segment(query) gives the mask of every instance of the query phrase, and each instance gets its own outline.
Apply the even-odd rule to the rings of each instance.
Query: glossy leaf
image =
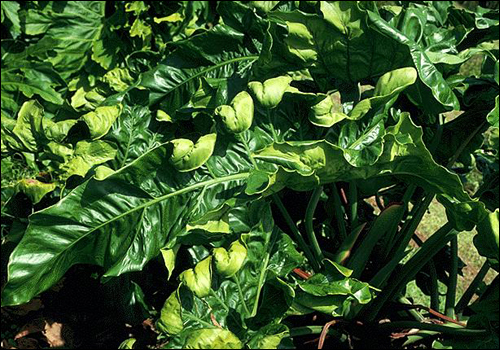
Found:
[[[213,152],[216,140],[216,134],[209,134],[199,138],[195,144],[190,139],[176,139],[172,141],[173,147],[173,152],[170,160],[175,168],[179,171],[186,172],[194,170],[200,167],[209,159]]]
[[[263,82],[264,83],[254,81],[250,82],[248,86],[252,94],[263,107],[271,109],[276,107],[281,102],[283,95],[288,88],[292,78],[287,76],[280,77],[269,79]]]
[[[250,128],[252,124],[254,116],[254,105],[252,97],[245,91],[242,91],[233,98],[230,105],[223,105],[216,108],[215,114],[221,118],[223,124],[230,133],[240,133]]]
[[[350,119],[356,120],[363,117],[371,109],[375,110],[381,107],[388,108],[387,104],[391,100],[407,87],[415,83],[417,76],[417,71],[413,68],[400,68],[386,73],[380,77],[375,88],[373,97],[360,101],[349,114]]]

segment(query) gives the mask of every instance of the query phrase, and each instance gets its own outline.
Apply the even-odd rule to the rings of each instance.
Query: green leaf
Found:
[[[280,324],[270,324],[260,329],[253,337],[248,344],[248,347],[252,349],[276,349],[281,348],[280,345],[285,339],[289,337],[289,332],[288,328],[284,325]]]
[[[495,107],[492,111],[488,113],[487,118],[488,122],[494,127],[498,128],[499,126],[499,96],[496,96],[495,101]]]
[[[238,241],[234,241],[230,246],[228,251],[222,247],[213,249],[213,254],[217,273],[227,277],[233,276],[242,266],[246,258],[247,254],[247,250],[243,244]]]
[[[188,172],[196,169],[200,167],[209,159],[213,152],[216,140],[216,133],[201,136],[195,144],[190,139],[176,139],[171,141],[173,145],[173,151],[170,160],[174,167],[181,172]]]
[[[499,252],[499,211],[497,208],[496,211],[492,213],[490,212],[488,216],[482,221],[477,225],[477,230],[478,234],[474,238],[474,243],[480,254],[485,257],[492,260],[493,263],[496,264],[498,270],[498,262],[500,261]]]
[[[103,77],[103,81],[107,83],[114,91],[121,92],[127,90],[134,82],[134,78],[130,74],[129,70],[125,68],[115,68],[107,72]]]
[[[53,191],[56,187],[56,185],[52,183],[43,183],[37,180],[33,179],[22,179],[17,185],[18,190],[26,194],[31,200],[33,204],[37,204],[45,195]]]
[[[187,270],[182,273],[179,277],[180,281],[188,287],[197,297],[202,298],[209,295],[211,289],[212,277],[212,268],[211,270],[212,257],[209,257],[200,262],[192,269]]]
[[[473,200],[465,193],[459,177],[435,163],[422,140],[422,130],[415,126],[407,114],[403,114],[397,125],[388,128],[382,139],[383,145],[382,153],[376,162],[368,166],[352,166],[345,158],[345,150],[325,140],[276,143],[255,153],[254,157],[264,162],[279,165],[283,171],[279,170],[276,175],[275,184],[267,191],[272,193],[285,186],[297,190],[310,190],[319,184],[360,179],[367,179],[371,177],[393,175],[438,194],[442,194],[455,199],[443,203],[449,210],[450,214],[456,212],[454,224],[459,230],[472,229],[473,225],[484,218],[485,212],[484,204]]]
[[[169,280],[175,267],[175,261],[177,253],[179,247],[177,246],[171,249],[161,249],[160,251],[164,262],[168,272],[167,280]]]
[[[182,317],[182,308],[180,302],[178,298],[178,291],[174,291],[168,298],[165,302],[162,308],[161,312],[161,316],[156,325],[159,331],[172,335],[180,333],[184,328]]]
[[[215,328],[210,329],[201,329],[194,332],[190,333],[186,340],[184,347],[186,349],[242,349],[243,347],[241,342],[233,333],[228,330]]]
[[[23,104],[19,112],[16,124],[13,130],[13,134],[17,137],[26,150],[34,152],[38,150],[38,140],[40,136],[42,128],[43,108],[35,99],[31,101],[28,101]]]
[[[372,109],[375,110],[383,106],[387,111],[390,106],[386,105],[390,101],[407,87],[415,83],[417,76],[417,71],[413,68],[399,68],[401,69],[394,70],[384,74],[378,80],[375,88],[373,97],[365,99],[356,104],[355,106],[349,114],[349,119],[353,119],[356,120],[361,118]]]
[[[202,79],[220,79],[225,80],[231,77],[245,76],[251,64],[259,58],[255,48],[245,46],[244,35],[224,25],[218,25],[208,32],[194,36],[189,40],[176,43],[176,50],[154,69],[141,76],[141,86],[149,90],[149,105],[161,102],[162,110],[173,117],[177,111],[188,103],[199,89]]]
[[[9,266],[9,280],[2,294],[2,304],[8,305],[19,304],[29,301],[32,297],[49,288],[60,279],[74,263],[87,263],[103,266],[108,276],[116,276],[126,272],[139,270],[152,258],[158,255],[161,248],[174,246],[177,235],[182,232],[186,224],[221,206],[225,201],[244,189],[244,179],[249,175],[245,172],[227,173],[214,179],[203,172],[183,173],[176,171],[166,160],[171,156],[164,145],[150,151],[127,166],[101,181],[90,179],[71,192],[55,205],[30,216],[30,224],[22,240],[11,256]],[[74,173],[84,173],[75,166],[83,162],[87,169],[99,153],[89,152],[97,145],[97,151],[103,151],[100,160],[110,159],[103,140],[83,144],[88,152],[74,151],[80,161],[70,161],[68,167]],[[237,154],[223,159],[227,162],[234,161]],[[37,246],[36,254],[32,251],[32,246]],[[224,166],[220,169],[228,171],[229,167]],[[204,196],[197,199],[202,191]]]
[[[93,43],[99,39],[103,25],[102,21],[104,17],[105,3],[98,1],[90,1],[86,2],[68,2],[63,4],[58,2],[48,2],[45,6],[37,5],[26,11],[25,33],[29,35],[38,35],[43,34],[43,38],[34,44],[34,49],[41,48],[36,55],[39,59],[49,61],[56,70],[66,77],[84,67],[89,57],[88,53],[92,50]],[[46,40],[51,42],[50,47],[45,47]]]
[[[378,15],[371,11],[367,11],[371,24],[377,31],[398,43],[407,47],[419,76],[420,80],[431,90],[435,99],[448,109],[460,110],[460,106],[457,98],[439,70],[434,65],[420,45],[419,45],[385,21]]]
[[[111,143],[99,140],[94,142],[80,141],[77,143],[71,158],[63,164],[61,166],[61,170],[65,173],[61,176],[65,179],[73,175],[78,175],[84,177],[93,166],[101,164],[113,159],[116,154],[116,149]]]
[[[320,2],[321,17],[315,14],[307,14],[296,10],[292,12],[271,11],[271,17],[285,23],[288,29],[288,35],[284,40],[284,45],[282,49],[287,59],[295,64],[297,68],[312,66],[312,73],[327,79],[338,79],[345,82],[352,83],[382,75],[386,72],[405,65],[407,54],[400,51],[397,45],[367,26],[367,13],[358,2],[350,1],[343,1],[341,2]]]
[[[229,329],[235,333],[243,344],[261,344],[258,346],[276,346],[287,334],[286,327],[273,325],[274,322],[282,318],[289,305],[269,304],[268,291],[281,292],[272,286],[277,277],[283,277],[302,262],[302,256],[296,251],[290,238],[274,227],[269,204],[261,200],[240,208],[234,214],[242,225],[241,230],[250,232],[241,234],[239,239],[233,242],[229,251],[229,260],[234,253],[240,255],[233,259],[239,266],[242,261],[241,249],[245,249],[239,241],[246,243],[245,263],[229,274],[227,268],[220,270],[222,248],[215,248],[212,253],[216,268],[212,276],[212,291],[207,295],[200,298],[188,288],[182,287],[168,298],[163,309],[159,323],[174,330],[169,332],[167,327],[164,331],[176,336],[170,338],[169,347],[174,348],[179,347],[184,348],[188,338],[208,327],[215,329]],[[259,332],[254,331],[249,325],[254,322],[259,325]],[[178,312],[177,302],[172,299],[177,298],[183,308]],[[209,256],[196,265],[213,258]],[[183,328],[174,326],[184,324]]]
[[[88,127],[90,132],[91,138],[95,140],[101,138],[108,133],[112,125],[121,113],[121,108],[118,104],[117,106],[106,106],[98,107],[93,111],[86,114],[82,116],[82,120],[86,123]]]
[[[215,114],[221,118],[223,124],[230,133],[240,133],[249,129],[252,124],[254,115],[254,105],[252,97],[245,91],[242,91],[233,98],[230,105],[223,105],[216,108]]]
[[[291,77],[285,76],[269,79],[262,83],[261,82],[253,81],[248,84],[248,88],[249,88],[252,94],[263,107],[270,109],[275,108],[281,101],[285,92],[288,88],[292,79]]]
[[[15,1],[3,1],[1,4],[2,23],[7,25],[7,21],[4,20],[7,19],[10,21],[10,25],[8,25],[11,35],[15,38],[21,33],[21,29],[19,16],[18,11],[19,13],[20,5]]]
[[[294,302],[302,307],[322,312],[337,317],[347,317],[353,305],[366,304],[372,300],[373,296],[369,284],[350,278],[349,275],[352,272],[333,262],[326,260],[327,264],[324,272],[316,274],[307,280],[299,283],[300,290]]]
[[[320,101],[316,103],[311,107],[311,111],[309,114],[309,119],[311,123],[317,126],[326,127],[330,127],[349,117],[343,113],[343,107],[340,101],[340,94],[341,93],[337,92],[329,96],[328,95],[324,96],[318,95]]]

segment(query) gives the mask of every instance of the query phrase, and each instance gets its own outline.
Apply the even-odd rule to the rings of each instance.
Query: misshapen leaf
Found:
[[[266,108],[272,109],[278,106],[282,99],[285,92],[288,88],[292,79],[291,77],[287,76],[283,76],[275,78],[269,79],[262,83],[255,81],[249,83],[248,86],[252,94],[257,100],[260,104]]]
[[[129,70],[125,68],[115,68],[107,72],[103,77],[103,81],[107,83],[114,91],[121,92],[127,90],[134,82],[134,78],[130,74]]]
[[[245,91],[242,91],[235,96],[231,102],[231,105],[223,105],[216,108],[215,114],[221,118],[223,124],[230,133],[240,133],[249,129],[252,124],[254,115],[254,105],[252,97]]]
[[[228,330],[217,328],[213,328],[211,329],[201,329],[194,332],[190,333],[186,340],[184,347],[186,349],[242,349],[243,345],[239,339],[231,332]]]
[[[228,251],[224,247],[214,249],[213,254],[215,262],[216,272],[226,277],[230,277],[234,275],[242,266],[247,256],[247,250],[245,246],[239,241],[234,241],[230,246]]]
[[[363,100],[358,103],[349,114],[349,118],[355,120],[362,118],[367,113],[371,110],[375,110],[382,107],[387,108],[391,107],[386,104],[395,97],[407,87],[415,83],[417,76],[417,71],[413,68],[401,68],[388,72],[381,76],[377,82],[374,93],[374,96]]]
[[[496,96],[495,101],[495,106],[493,110],[489,113],[488,112],[487,118],[488,122],[494,127],[498,128],[499,126],[499,96]]]
[[[178,171],[185,172],[194,170],[200,167],[209,159],[213,152],[216,140],[216,133],[201,136],[195,144],[190,139],[176,139],[170,142],[173,144],[173,152],[170,161]]]
[[[170,279],[171,276],[175,267],[175,262],[179,246],[175,246],[175,247],[171,249],[167,249],[165,248],[160,250],[165,266],[167,269],[168,275],[167,279]]]
[[[116,148],[109,142],[99,140],[94,142],[81,141],[77,143],[71,158],[65,163],[61,165],[61,169],[65,173],[61,176],[65,179],[73,175],[78,175],[84,177],[93,166],[101,164],[113,159],[116,154]]]
[[[350,117],[343,113],[343,107],[340,101],[340,94],[341,93],[337,92],[331,95],[319,96],[318,97],[320,100],[311,107],[311,111],[309,114],[309,119],[311,123],[317,126],[326,127],[330,127],[343,120]]]
[[[45,195],[53,191],[56,187],[56,185],[52,183],[43,183],[37,180],[33,179],[23,179],[18,183],[17,188],[20,191],[26,194],[31,200],[33,204],[37,204]]]
[[[174,291],[167,299],[164,304],[161,311],[160,319],[157,321],[156,326],[159,331],[166,333],[170,335],[174,335],[179,333],[184,329],[183,321],[181,316],[182,308],[180,302],[178,298],[178,291]]]
[[[253,156],[257,159],[283,167],[277,173],[275,183],[266,192],[271,193],[286,186],[296,190],[309,190],[320,184],[341,181],[348,181],[356,179],[366,179],[374,176],[395,175],[409,182],[414,183],[432,192],[452,197],[454,200],[443,203],[449,211],[449,217],[456,219],[452,222],[458,230],[471,229],[476,223],[484,218],[485,212],[484,204],[469,197],[465,192],[458,176],[435,163],[422,140],[422,130],[415,126],[407,114],[403,114],[397,125],[387,129],[381,140],[383,144],[382,152],[374,164],[359,166],[354,166],[347,162],[344,149],[325,140],[276,143],[259,151]]]
[[[190,269],[183,272],[179,277],[180,281],[184,284],[195,294],[200,298],[206,297],[210,293],[212,280],[212,270],[211,266],[212,262],[212,257],[210,256],[197,264],[194,269]]]
[[[13,134],[16,135],[20,142],[25,148],[26,150],[34,152],[38,149],[38,143],[37,141],[40,137],[42,129],[43,108],[35,99],[24,103],[19,112],[16,124],[13,130]]]
[[[248,344],[249,348],[254,349],[278,349],[283,340],[290,336],[290,332],[286,326],[282,324],[272,324],[264,327],[259,330],[256,335],[252,338]]]
[[[102,137],[107,134],[113,124],[120,114],[122,109],[120,105],[114,106],[104,106],[98,107],[93,111],[86,114],[82,116],[82,120],[86,123],[89,129],[92,139],[98,139]]]
[[[294,302],[299,309],[304,308],[321,312],[337,317],[349,317],[352,308],[357,305],[369,303],[373,298],[373,294],[368,283],[366,283],[347,277],[353,272],[333,262],[326,260],[327,263],[324,272],[318,273],[307,280],[299,283],[300,292],[298,292]]]
[[[371,11],[367,11],[372,27],[389,38],[391,38],[400,44],[407,46],[416,68],[420,79],[432,92],[433,97],[449,110],[453,109],[458,111],[460,108],[459,101],[439,70],[434,65],[425,53],[423,48],[419,45],[392,26],[384,20],[377,14]]]

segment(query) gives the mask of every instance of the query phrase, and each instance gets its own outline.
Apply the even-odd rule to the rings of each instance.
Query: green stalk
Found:
[[[350,221],[350,225],[351,229],[355,227],[357,222],[358,212],[358,193],[357,186],[355,181],[350,181],[349,184],[348,201],[349,205]]]
[[[381,331],[391,331],[401,329],[412,329],[414,328],[422,330],[431,331],[435,331],[444,334],[453,336],[474,337],[483,337],[489,335],[489,333],[487,330],[477,329],[469,329],[453,324],[441,325],[428,323],[424,323],[412,321],[395,321],[397,322],[392,322],[380,324],[377,328]]]
[[[451,318],[455,318],[455,309],[456,295],[458,272],[458,239],[456,235],[450,242],[451,250],[451,263],[449,275],[447,294],[446,295],[445,311],[445,315]]]
[[[413,308],[406,311],[417,321],[420,322],[424,322],[425,319],[419,311]],[[398,300],[399,303],[406,305],[413,305],[406,297],[402,296],[400,296]]]
[[[390,252],[392,251],[398,240],[396,238],[398,230],[399,224],[403,219],[403,218],[408,211],[408,206],[411,199],[417,188],[417,186],[411,183],[407,188],[403,196],[402,201],[405,209],[399,213],[398,217],[395,217],[390,229],[386,236],[383,247],[384,247],[383,255],[386,259],[390,256]]]
[[[395,245],[390,255],[391,256],[397,256],[401,254],[407,247],[413,236],[413,235],[421,221],[433,199],[435,198],[434,194],[430,194],[426,196],[423,202],[413,208],[410,214],[411,218],[404,224],[400,235],[400,239],[399,244]]]
[[[284,218],[290,230],[293,234],[296,241],[306,256],[306,257],[313,267],[314,271],[318,272],[320,270],[320,266],[314,257],[314,256],[307,243],[306,243],[297,227],[287,210],[283,203],[277,194],[273,194],[272,198],[274,202],[277,206]]]
[[[450,223],[446,223],[428,239],[412,258],[410,259],[394,277],[391,282],[374,301],[362,310],[364,320],[373,321],[388,301],[392,300],[417,273],[457,234]]]
[[[214,297],[224,309],[228,312],[229,312],[229,308],[224,302],[215,292],[213,289],[210,289],[210,295]]]
[[[344,264],[348,257],[351,255],[352,249],[356,243],[361,233],[366,225],[365,223],[353,229],[347,238],[343,240],[341,245],[338,249],[333,259],[336,263],[340,264]]]
[[[433,259],[431,259],[428,264],[430,275],[431,282],[430,291],[430,301],[431,309],[440,312],[439,299],[439,292],[438,277],[436,267]],[[412,238],[416,243],[419,247],[423,245],[424,242],[421,240],[419,236],[415,233]]]
[[[345,240],[347,236],[347,230],[345,224],[343,208],[340,198],[339,192],[337,187],[334,183],[332,187],[332,192],[334,205],[334,209],[335,213],[334,214],[337,224],[341,241]]]
[[[290,337],[296,337],[300,336],[309,335],[321,334],[323,330],[323,326],[302,326],[304,327],[299,327],[291,328],[289,331]],[[329,329],[328,334],[338,335],[342,334],[338,331],[333,329]]]
[[[452,167],[466,147],[468,146],[470,142],[483,128],[487,123],[487,120],[484,120],[473,132],[469,134],[467,138],[461,144],[447,164],[445,168],[449,169]]]
[[[370,285],[376,288],[382,288],[390,277],[395,268],[399,265],[401,261],[409,252],[403,252],[403,254],[399,256],[396,256],[392,259],[381,269],[379,271],[369,282]]]
[[[461,313],[467,306],[474,295],[477,291],[480,285],[488,272],[490,268],[488,261],[485,261],[480,270],[466,290],[457,304],[455,308],[457,313]]]
[[[310,200],[306,209],[305,218],[305,224],[306,232],[308,236],[310,244],[312,244],[314,254],[317,260],[321,266],[324,257],[314,232],[313,223],[313,219],[315,211],[324,187],[320,186],[315,188],[313,192]]]
[[[391,205],[381,212],[365,236],[361,244],[357,247],[355,252],[345,265],[354,272],[351,277],[355,278],[359,278],[364,270],[373,250],[377,244],[385,235],[390,229],[395,220],[394,217],[397,217],[399,212],[405,209],[400,205]]]
[[[434,261],[431,259],[428,265],[429,265],[431,284],[430,288],[431,290],[430,299],[431,297],[430,303],[431,309],[432,309],[439,312],[440,310],[439,292],[438,277],[436,267]]]

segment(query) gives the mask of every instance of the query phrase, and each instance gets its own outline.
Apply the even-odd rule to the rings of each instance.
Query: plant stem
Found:
[[[456,235],[450,242],[451,252],[451,263],[449,275],[447,294],[446,295],[445,312],[446,316],[451,318],[455,318],[455,309],[456,295],[458,272],[458,239]]]
[[[245,312],[246,312],[247,315],[250,315],[251,313],[246,304],[245,297],[244,297],[240,282],[239,282],[238,278],[235,275],[232,277],[234,282],[236,283],[238,290],[239,296]]]
[[[332,190],[332,191],[334,206],[335,213],[334,213],[338,228],[340,236],[340,240],[342,241],[346,239],[347,235],[347,230],[346,230],[344,217],[343,208],[340,197],[338,187],[334,184],[333,183]]]
[[[432,235],[417,252],[403,267],[394,277],[391,282],[373,302],[367,306],[367,308],[362,311],[364,318],[369,321],[373,321],[380,311],[388,301],[392,300],[417,273],[458,233],[453,230],[452,225],[448,222]]]
[[[488,261],[485,261],[483,265],[480,270],[466,290],[456,305],[455,309],[457,313],[461,313],[465,309],[476,292],[488,272],[490,268]]]
[[[319,263],[316,260],[309,247],[303,238],[301,234],[293,220],[287,210],[283,203],[277,194],[273,194],[272,198],[274,202],[277,206],[284,218],[290,230],[293,234],[299,246],[303,251],[315,271],[318,272],[320,269]]]
[[[315,256],[317,260],[321,266],[324,257],[314,232],[313,221],[314,214],[321,195],[323,191],[323,186],[319,186],[314,189],[311,198],[306,209],[305,218],[305,224],[306,232],[308,236],[309,240],[312,245]]]
[[[355,181],[350,181],[349,184],[349,189],[348,196],[350,219],[350,226],[352,230],[356,225],[358,213],[358,196],[357,185]]]
[[[425,319],[419,311],[415,309],[409,309],[408,312],[415,320],[419,322],[423,322]],[[400,303],[406,305],[413,305],[406,297],[402,296],[400,296],[398,300],[399,302]]]
[[[302,326],[304,327],[299,327],[291,328],[289,331],[290,337],[295,337],[307,335],[321,334],[323,330],[324,326]],[[333,329],[329,329],[327,333],[334,334],[339,334],[339,332]]]
[[[424,323],[412,321],[398,321],[394,322],[391,322],[378,325],[378,329],[382,331],[385,330],[390,331],[400,329],[409,329],[416,328],[422,330],[434,331],[445,334],[454,336],[458,336],[471,337],[477,336],[481,337],[486,336],[490,333],[486,330],[478,329],[469,329],[453,324],[449,324],[445,326],[436,324]]]
[[[468,146],[470,142],[481,130],[487,124],[487,120],[484,120],[473,132],[469,134],[467,138],[460,144],[460,146],[449,161],[446,166],[447,169],[450,169],[452,167],[466,147]]]
[[[402,201],[404,206],[404,210],[400,211],[397,217],[396,216],[391,224],[391,226],[387,233],[385,237],[383,246],[384,248],[383,252],[383,256],[386,260],[390,257],[390,253],[394,248],[398,240],[396,239],[400,222],[402,221],[405,215],[408,211],[408,206],[411,199],[417,187],[416,185],[412,184],[407,187],[407,188],[403,196]]]
[[[424,201],[412,209],[411,218],[405,222],[401,231],[399,244],[395,246],[390,255],[391,256],[397,256],[403,252],[407,247],[413,235],[421,221],[433,199],[434,199],[434,194],[428,194],[424,200]]]
[[[431,298],[430,302],[431,308],[437,311],[440,311],[439,290],[438,277],[436,267],[433,259],[431,259],[428,264],[430,272],[431,283],[430,290],[431,288],[430,294],[430,298]]]
[[[214,297],[224,309],[228,312],[229,312],[229,308],[224,302],[215,292],[213,289],[210,289],[210,295]]]

